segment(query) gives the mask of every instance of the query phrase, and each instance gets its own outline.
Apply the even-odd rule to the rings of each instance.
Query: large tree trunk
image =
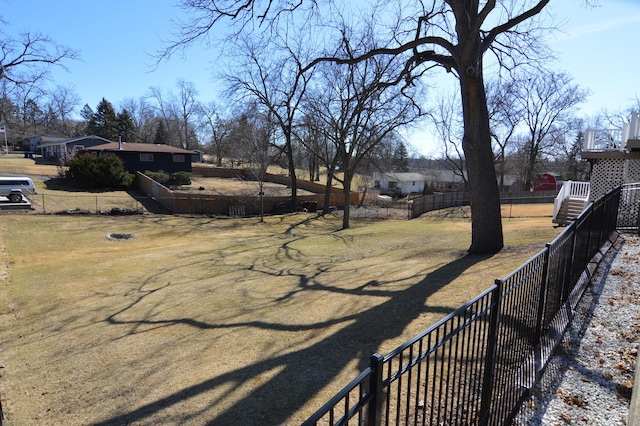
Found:
[[[533,142],[533,135],[530,149],[528,155],[526,166],[525,183],[525,190],[533,190],[534,185],[535,173],[535,167],[539,149],[538,148],[539,144]]]
[[[344,172],[343,187],[344,201],[343,222],[342,229],[348,229],[350,225],[350,208],[351,190],[352,174],[346,167]]]
[[[463,145],[467,166],[469,190],[471,195],[471,205],[472,239],[468,254],[491,254],[500,251],[504,246],[501,218],[500,203],[500,195],[495,168],[490,135],[489,120],[485,89],[482,75],[481,64],[477,68],[472,66],[461,68],[467,71],[461,73],[460,80],[463,109],[464,130]]]
[[[322,214],[323,216],[328,214],[330,210],[331,193],[332,189],[333,174],[333,170],[328,170],[327,177],[327,182],[326,182],[324,198],[322,210]]]
[[[292,212],[297,212],[297,181],[293,151],[291,140],[291,136],[287,135],[287,141],[286,152],[288,164],[290,181],[291,195],[291,204]]]

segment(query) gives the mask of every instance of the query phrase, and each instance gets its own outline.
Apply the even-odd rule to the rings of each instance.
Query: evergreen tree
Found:
[[[80,114],[86,124],[88,124],[92,118],[94,114],[94,113],[91,107],[87,104],[86,103],[80,112]]]
[[[127,188],[133,183],[135,176],[125,170],[123,161],[119,157],[113,156],[105,156],[95,157],[89,153],[84,153],[74,157],[69,163],[69,170],[73,178],[91,187],[98,188]]]
[[[94,135],[99,136],[112,141],[117,141],[119,133],[118,126],[118,122],[115,110],[112,104],[103,97],[96,109],[95,113],[92,114],[88,123],[87,132]]]
[[[408,172],[409,168],[409,157],[407,149],[404,143],[400,142],[396,147],[394,151],[393,158],[393,163],[394,171],[399,172]]]
[[[127,109],[122,109],[122,111],[117,114],[118,135],[122,137],[122,141],[129,142],[135,142],[137,137],[137,129],[132,116]]]
[[[158,144],[167,144],[169,140],[169,137],[164,125],[164,123],[161,119],[158,123],[154,137],[153,143]]]

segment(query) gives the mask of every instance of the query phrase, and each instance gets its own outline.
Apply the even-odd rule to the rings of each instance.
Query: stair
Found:
[[[564,199],[558,212],[556,216],[553,220],[553,222],[563,226],[568,224],[578,216],[580,215],[586,206],[587,200],[583,198],[573,198],[569,197]]]

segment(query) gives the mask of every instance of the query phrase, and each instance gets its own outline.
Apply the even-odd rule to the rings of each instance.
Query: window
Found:
[[[140,153],[140,161],[143,162],[152,162],[154,161],[153,154],[151,153]]]
[[[374,187],[376,188],[380,188],[380,182],[379,180],[375,180],[374,183]]]
[[[174,154],[173,157],[173,162],[178,163],[183,163],[187,160],[186,159],[184,154]]]
[[[79,151],[85,149],[85,146],[83,145],[74,145],[74,149],[75,151]]]
[[[393,189],[397,188],[397,182],[393,181],[389,181],[388,186],[389,189]]]

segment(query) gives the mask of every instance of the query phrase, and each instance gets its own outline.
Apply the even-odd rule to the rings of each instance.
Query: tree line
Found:
[[[3,85],[18,88],[15,92],[4,91],[1,118],[26,134],[57,130],[67,135],[93,134],[113,140],[168,144],[208,152],[219,165],[228,160],[232,165],[245,164],[259,181],[269,164],[279,163],[290,172],[292,206],[296,206],[297,174],[304,168],[312,180],[318,177],[319,169],[326,170],[328,183],[339,179],[348,198],[356,172],[406,168],[406,146],[400,134],[431,119],[443,146],[443,162],[461,175],[471,193],[472,231],[471,253],[493,253],[503,246],[498,192],[506,174],[517,168],[523,186],[529,188],[540,165],[563,149],[567,159],[576,159],[583,126],[575,117],[576,108],[588,95],[566,73],[548,70],[545,62],[551,55],[539,36],[548,30],[539,17],[550,1],[523,1],[471,2],[435,0],[397,7],[395,2],[372,2],[367,10],[347,2],[328,2],[328,7],[302,0],[290,8],[252,0],[243,5],[224,0],[212,5],[207,2],[183,2],[182,6],[192,14],[177,33],[180,37],[161,51],[159,61],[199,39],[212,36],[210,29],[226,21],[230,32],[224,43],[230,54],[224,64],[225,105],[198,102],[198,92],[192,83],[179,79],[173,92],[152,88],[144,98],[124,100],[117,111],[105,98],[93,109],[86,104],[81,111],[82,120],[74,123],[68,114],[75,98],[71,90],[59,88],[47,97],[29,95],[38,85],[25,79],[3,79]],[[437,70],[443,70],[457,81],[457,91],[437,102],[430,98],[427,89]],[[484,76],[489,65],[494,69],[491,79]],[[347,206],[343,227],[349,227]]]

